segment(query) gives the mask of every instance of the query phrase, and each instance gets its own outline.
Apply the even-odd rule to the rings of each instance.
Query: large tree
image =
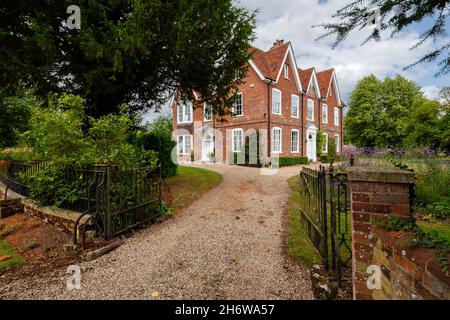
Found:
[[[346,115],[345,119],[346,133],[346,137],[353,145],[370,147],[379,146],[402,146],[405,138],[408,134],[408,126],[415,99],[423,99],[423,94],[419,86],[399,75],[394,78],[387,77],[382,81],[378,80],[373,74],[360,80],[351,95],[349,103],[349,110]]]
[[[336,12],[333,16],[336,21],[316,25],[324,28],[326,32],[320,39],[334,35],[336,38],[334,48],[344,41],[352,31],[365,29],[369,32],[365,42],[372,40],[379,41],[383,30],[387,30],[391,32],[391,37],[399,33],[412,24],[423,21],[428,22],[429,26],[419,37],[417,42],[411,49],[416,49],[429,39],[433,40],[438,45],[435,49],[424,56],[415,63],[405,67],[409,68],[419,63],[433,61],[437,59],[440,68],[438,74],[447,74],[450,70],[450,42],[446,32],[446,24],[450,15],[450,0],[359,0],[351,2]]]
[[[236,78],[236,71],[245,76],[249,44],[253,38],[254,14],[234,5],[232,0],[80,0],[75,3],[71,0],[3,0],[0,9],[0,87],[12,91],[19,82],[35,86],[38,94],[45,95],[49,92],[68,92],[80,95],[86,99],[89,113],[97,116],[116,110],[117,106],[124,102],[128,103],[133,111],[159,107],[168,95],[179,89],[180,98],[192,98],[194,91],[198,92],[203,99],[211,103],[217,112],[223,112],[223,106],[229,106],[240,80]],[[74,3],[80,7],[81,29],[71,29],[65,22],[68,18],[67,8]]]

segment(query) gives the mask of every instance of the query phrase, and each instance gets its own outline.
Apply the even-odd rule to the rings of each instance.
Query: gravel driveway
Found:
[[[0,298],[15,299],[153,299],[152,292],[160,292],[158,299],[313,299],[308,268],[290,261],[283,249],[283,229],[284,209],[289,193],[287,179],[300,171],[299,167],[288,167],[280,169],[276,175],[260,175],[260,169],[216,164],[212,165],[197,165],[223,174],[223,180],[221,184],[175,216],[159,224],[154,225],[130,238],[118,249],[93,261],[80,263],[82,277],[80,290],[66,290],[67,274],[62,270],[36,278],[18,279],[0,288]]]

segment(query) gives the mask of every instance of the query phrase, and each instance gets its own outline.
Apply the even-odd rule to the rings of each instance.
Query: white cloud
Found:
[[[430,85],[432,86],[428,86],[422,87],[422,90],[425,95],[428,99],[437,99],[439,98],[440,88],[436,87],[438,86]]]
[[[314,40],[324,33],[324,29],[311,27],[314,25],[329,21],[331,16],[340,8],[347,4],[349,0],[335,0],[323,1],[301,0],[290,1],[286,0],[240,0],[239,5],[252,10],[259,9],[260,11],[257,17],[256,38],[254,45],[265,50],[269,49],[275,39],[282,39],[292,41],[297,61],[300,67],[316,66],[318,71],[335,66],[343,99],[347,100],[357,81],[367,75],[374,74],[378,77],[392,76],[399,73],[420,84],[422,79],[431,77],[437,72],[437,65],[420,65],[408,71],[403,71],[404,67],[415,62],[426,53],[432,50],[434,44],[430,41],[426,42],[417,50],[409,50],[417,39],[418,35],[415,31],[404,32],[394,38],[390,38],[388,33],[383,35],[383,40],[379,42],[372,41],[362,46],[361,45],[368,33],[363,31],[353,32],[344,43],[334,50],[331,49],[333,38],[318,42]]]

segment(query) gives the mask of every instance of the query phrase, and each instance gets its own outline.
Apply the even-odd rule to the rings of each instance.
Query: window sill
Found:
[[[194,122],[192,121],[188,122],[177,122],[177,126],[179,124],[183,125],[184,124],[191,124]]]

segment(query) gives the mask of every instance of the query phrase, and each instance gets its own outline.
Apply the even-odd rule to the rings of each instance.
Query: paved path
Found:
[[[289,192],[286,180],[298,172],[300,167],[281,168],[276,175],[261,175],[259,169],[216,164],[200,166],[219,172],[224,178],[221,184],[175,216],[162,223],[154,225],[130,238],[118,249],[93,261],[81,263],[82,277],[82,290],[66,290],[67,276],[64,269],[38,278],[21,279],[0,288],[0,298],[57,299],[150,299],[153,291],[160,292],[160,299],[312,299],[308,268],[291,262],[283,250],[283,231],[284,207],[288,198]]]

